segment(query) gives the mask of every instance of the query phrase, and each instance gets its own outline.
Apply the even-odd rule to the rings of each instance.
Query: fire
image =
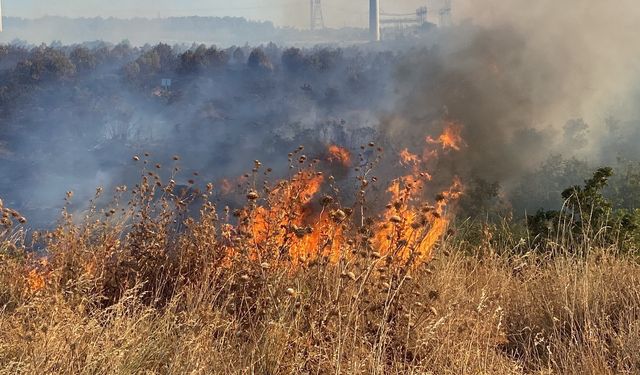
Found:
[[[36,269],[33,269],[28,273],[27,278],[27,283],[30,291],[32,292],[36,292],[43,289],[45,286],[45,281],[44,276],[39,273]]]
[[[455,179],[449,188],[433,196],[432,201],[426,198],[432,176],[427,169],[438,153],[430,146],[437,143],[455,150],[463,144],[459,127],[448,127],[435,143],[428,137],[425,149],[420,156],[405,149],[399,153],[400,164],[407,169],[407,173],[391,182],[387,189],[390,199],[385,212],[376,216],[365,216],[365,208],[358,213],[351,207],[344,207],[335,196],[339,193],[332,177],[327,179],[333,183],[326,186],[324,174],[316,170],[319,164],[315,161],[305,165],[290,178],[256,188],[257,182],[246,177],[237,180],[245,182],[247,204],[241,209],[235,210],[225,207],[226,219],[219,227],[215,240],[220,257],[214,260],[221,267],[230,268],[237,262],[249,261],[265,269],[276,267],[293,272],[304,269],[317,260],[335,264],[358,261],[354,257],[365,255],[377,259],[385,258],[389,265],[406,269],[430,261],[439,242],[446,232],[452,216],[450,206],[462,195],[463,187],[459,179]],[[45,259],[38,265],[25,269],[25,286],[31,294],[46,289],[52,274]],[[333,145],[329,150],[343,165],[351,161],[348,151]],[[89,260],[83,268],[88,277],[95,277],[101,266],[94,260]],[[224,180],[220,184],[223,191],[230,191],[234,181]],[[360,180],[363,189],[372,181],[378,181],[373,178]],[[362,190],[360,204],[364,205],[366,192]],[[302,166],[307,157],[303,155],[299,159]],[[256,162],[256,172],[261,164]]]
[[[462,129],[462,125],[454,121],[447,121],[443,133],[436,139],[429,136],[426,139],[428,144],[440,144],[443,150],[451,149],[456,151],[460,151],[465,145],[464,141],[461,135]]]
[[[336,145],[330,145],[328,148],[329,157],[327,158],[329,162],[336,162],[346,167],[351,167],[351,153],[346,149]]]
[[[26,281],[28,289],[31,293],[35,293],[45,288],[46,284],[46,281],[49,276],[49,272],[46,271],[49,265],[47,258],[41,258],[37,263],[36,267],[30,269],[26,276]]]
[[[426,165],[438,156],[437,150],[431,150],[427,147],[424,151],[421,158],[405,149],[400,152],[401,165],[411,167],[411,173],[393,181],[388,190],[391,196],[391,200],[381,222],[377,224],[375,240],[375,244],[381,254],[391,255],[400,259],[405,263],[419,264],[430,260],[434,249],[438,241],[446,232],[450,219],[446,208],[462,194],[463,188],[460,180],[456,178],[449,189],[437,195],[432,205],[423,199],[425,184],[433,178],[430,173],[426,171]],[[426,138],[427,145],[440,144],[445,149],[460,150],[464,142],[461,136],[461,126],[454,122],[449,122],[442,134],[435,140],[431,137]]]
[[[284,253],[290,262],[295,264],[302,260],[315,256],[322,238],[322,225],[313,225],[309,223],[312,217],[312,211],[309,206],[314,196],[320,191],[324,178],[321,174],[314,173],[310,171],[302,171],[289,181],[282,181],[265,197],[266,205],[252,207],[241,217],[247,225],[245,229],[250,235],[253,248],[249,255],[253,259],[261,260],[265,258],[276,259]],[[268,254],[268,252],[275,249],[276,253]]]
[[[413,154],[407,149],[406,148],[401,151],[399,155],[401,164],[406,165],[417,165],[419,162],[419,158],[417,155]]]
[[[456,179],[448,190],[439,194],[436,198],[436,202],[432,205],[422,199],[423,184],[430,179],[428,173],[419,173],[405,176],[394,181],[388,190],[392,198],[382,222],[378,224],[375,238],[375,242],[381,254],[397,257],[405,263],[419,264],[430,260],[434,249],[438,241],[446,231],[450,220],[447,214],[447,206],[459,198],[462,192],[462,184]]]
[[[267,264],[271,267],[284,266],[294,270],[317,259],[325,259],[333,263],[354,257],[357,236],[352,217],[352,209],[342,207],[332,196],[326,195],[319,199],[325,180],[323,173],[315,171],[316,164],[311,164],[295,173],[291,179],[279,181],[273,186],[266,185],[262,191],[251,189],[247,191],[246,197],[249,203],[244,209],[235,211],[234,215],[238,221],[237,225],[225,224],[221,227],[221,241],[226,259],[222,264],[229,265],[235,260],[245,258],[260,264]],[[449,206],[459,198],[463,189],[460,181],[456,178],[447,190],[435,195],[433,201],[425,200],[425,193],[432,178],[427,166],[439,155],[430,145],[439,144],[446,149],[458,150],[463,144],[460,126],[452,122],[437,139],[428,138],[422,155],[413,154],[406,148],[399,153],[401,165],[409,170],[407,174],[392,181],[387,190],[390,197],[387,211],[368,224],[373,228],[373,238],[367,239],[367,246],[372,246],[372,251],[384,256],[391,256],[397,265],[416,265],[430,260],[439,240],[443,237],[451,219]],[[350,152],[338,146],[328,146],[329,161],[336,161],[345,166],[351,164]]]

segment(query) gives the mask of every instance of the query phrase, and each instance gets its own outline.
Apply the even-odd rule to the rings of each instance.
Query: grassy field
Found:
[[[287,180],[257,188],[249,182],[245,191],[247,205],[237,211],[215,207],[210,199],[216,190],[209,184],[199,193],[199,213],[187,216],[189,198],[177,193],[174,180],[164,181],[151,170],[134,189],[119,187],[110,209],[95,205],[78,217],[65,211],[57,228],[50,232],[36,233],[27,242],[21,214],[2,206],[4,229],[0,230],[0,374],[543,374],[635,374],[640,373],[640,266],[634,257],[567,236],[533,249],[529,238],[497,239],[490,225],[481,231],[479,241],[468,241],[451,220],[447,208],[459,194],[457,182],[429,205],[418,197],[420,173],[390,183],[391,202],[381,213],[367,217],[364,199],[344,208],[329,176],[329,189],[320,187],[325,177],[305,167]],[[359,177],[363,193],[376,181]],[[257,161],[254,174],[262,169]]]

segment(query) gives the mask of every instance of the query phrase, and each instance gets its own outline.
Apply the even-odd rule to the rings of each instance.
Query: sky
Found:
[[[47,15],[78,17],[110,16],[127,18],[136,16],[151,17],[188,16],[192,15],[209,16],[239,16],[254,20],[269,20],[280,26],[307,27],[309,23],[309,0],[108,0],[2,0],[5,16],[15,16],[29,18],[35,18]],[[365,26],[368,21],[368,0],[322,0],[325,23],[328,27]],[[435,7],[441,0],[380,0],[382,11],[390,13],[409,13],[421,6],[427,5],[428,1]]]

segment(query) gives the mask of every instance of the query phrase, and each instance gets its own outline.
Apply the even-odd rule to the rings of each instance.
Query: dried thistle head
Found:
[[[342,210],[339,209],[331,211],[330,215],[333,221],[337,223],[342,223],[347,218],[347,214]]]
[[[254,201],[258,199],[259,197],[258,191],[252,190],[247,193],[247,199]]]

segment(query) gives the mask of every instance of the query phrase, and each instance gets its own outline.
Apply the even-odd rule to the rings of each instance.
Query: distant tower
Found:
[[[444,0],[443,6],[442,7],[439,12],[440,19],[439,23],[441,28],[442,27],[448,27],[452,25],[452,0]]]
[[[0,32],[4,31],[3,30],[2,17],[2,1],[0,0]]]
[[[379,0],[370,0],[370,36],[372,41],[380,41],[380,13]]]
[[[324,29],[325,25],[324,24],[323,14],[322,11],[321,0],[310,0],[310,29],[313,30]]]
[[[426,7],[421,7],[416,10],[416,15],[417,21],[419,25],[423,25],[427,23],[428,15],[428,8]]]

